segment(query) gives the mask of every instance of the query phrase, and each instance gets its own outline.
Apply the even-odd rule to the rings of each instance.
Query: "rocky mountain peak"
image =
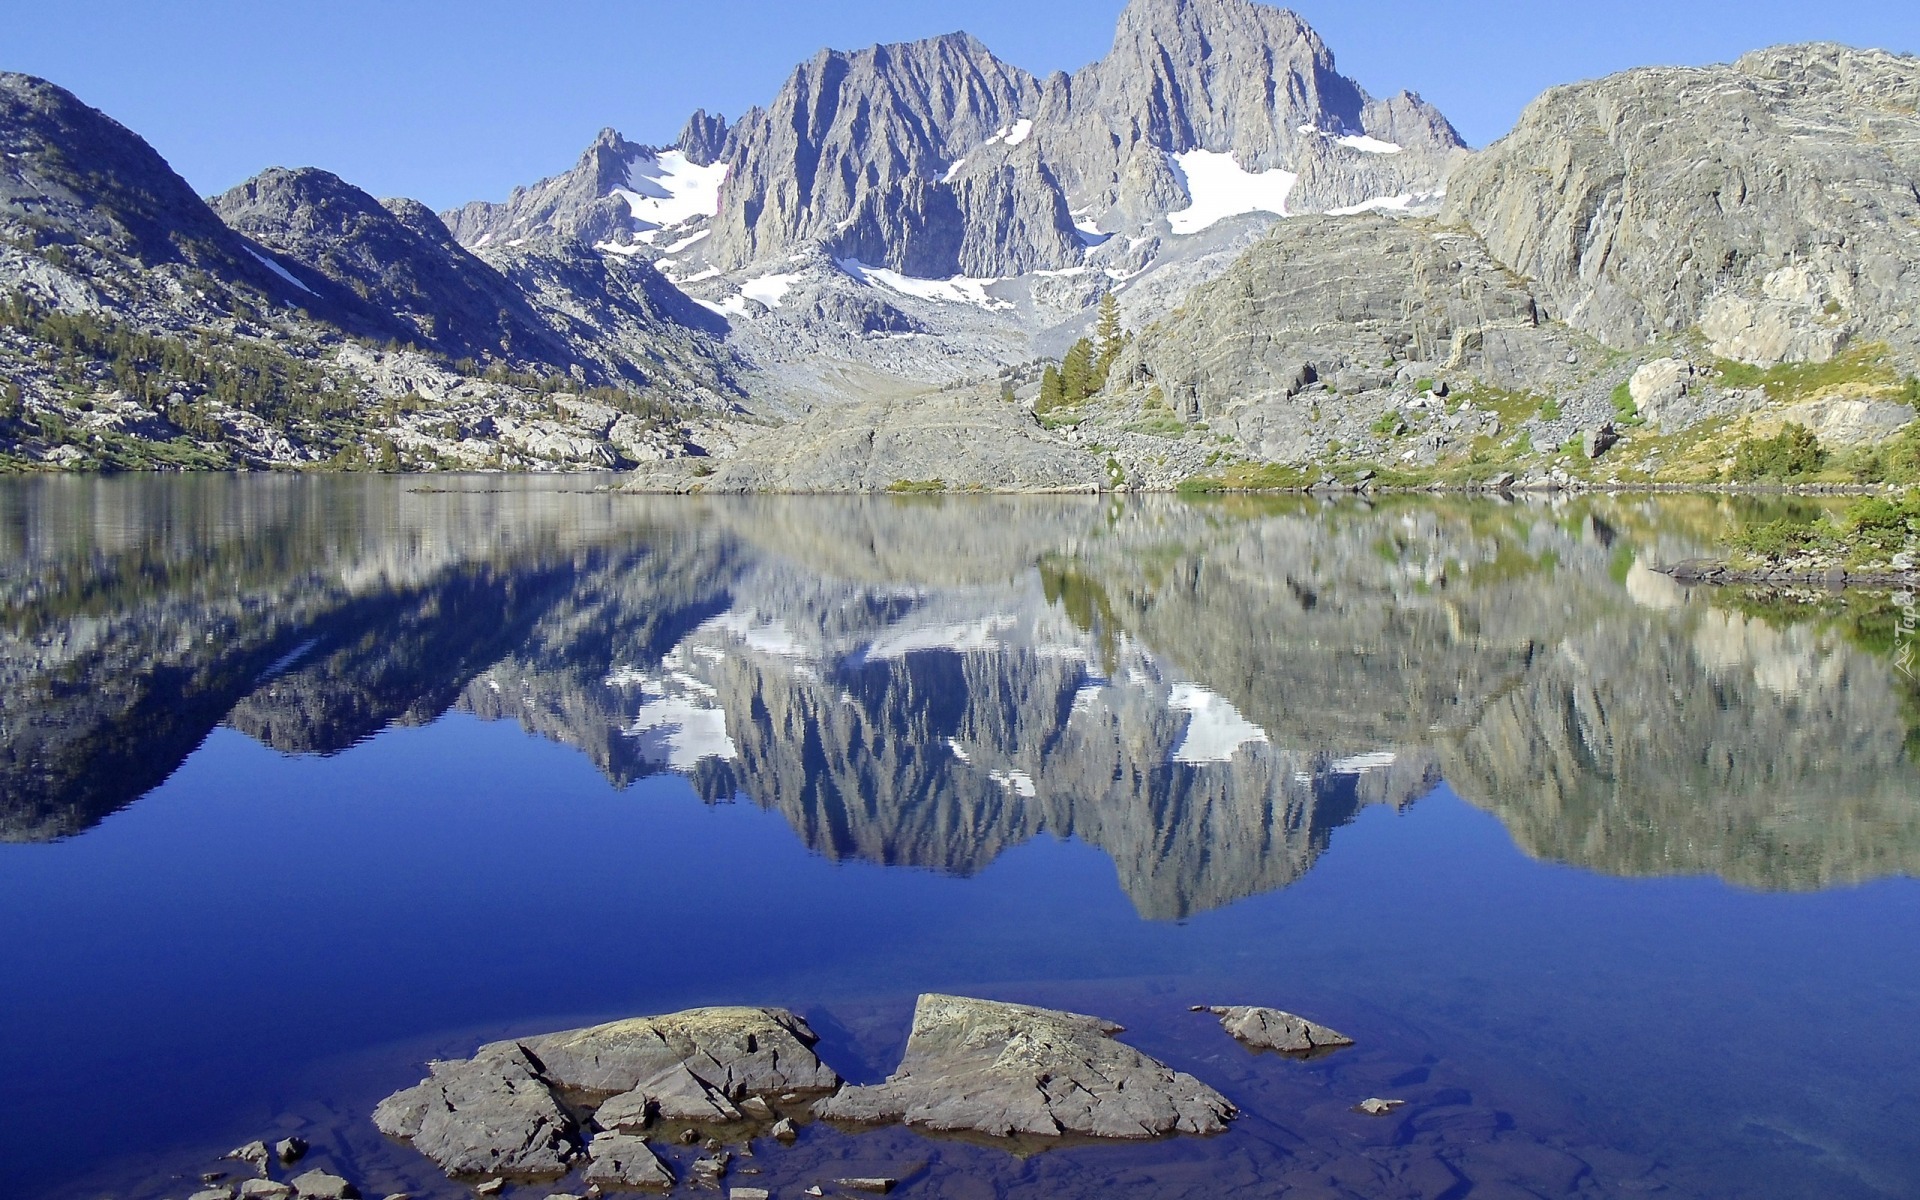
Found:
[[[698,109],[689,119],[676,143],[677,147],[694,165],[709,166],[725,157],[729,128],[726,118],[718,114],[709,114],[703,109]]]

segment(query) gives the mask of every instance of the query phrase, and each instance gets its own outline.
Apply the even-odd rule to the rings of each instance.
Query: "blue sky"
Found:
[[[270,165],[324,167],[379,195],[410,195],[441,209],[474,198],[502,198],[511,187],[567,168],[600,127],[612,125],[638,141],[670,141],[694,107],[734,114],[772,97],[792,66],[825,45],[848,48],[966,28],[1007,60],[1040,74],[1077,67],[1104,54],[1123,0],[971,0],[963,4],[905,4],[895,0],[570,0],[543,3],[261,0],[5,0],[0,5],[0,67],[50,77],[142,134],[202,192],[219,191]],[[1440,106],[1475,146],[1503,134],[1528,100],[1549,86],[1641,64],[1720,62],[1762,45],[1818,38],[1920,52],[1920,5],[1908,0],[1625,0],[1580,4],[1548,0],[1301,0],[1294,7],[1322,33],[1346,72],[1378,95],[1409,87]]]

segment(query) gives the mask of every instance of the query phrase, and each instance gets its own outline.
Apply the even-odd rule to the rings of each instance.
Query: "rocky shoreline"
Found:
[[[1115,1039],[1123,1027],[1097,1017],[1013,1003],[929,993],[918,997],[903,1057],[894,1073],[878,1084],[850,1085],[815,1052],[819,1039],[802,1016],[772,1007],[706,1008],[482,1045],[470,1059],[428,1063],[428,1077],[380,1102],[371,1119],[380,1132],[424,1155],[451,1180],[487,1197],[514,1187],[547,1185],[546,1200],[574,1200],[622,1191],[722,1190],[732,1200],[771,1200],[772,1188],[755,1186],[757,1154],[798,1143],[820,1125],[851,1130],[897,1124],[924,1134],[965,1136],[1023,1154],[1057,1144],[1223,1135],[1240,1110],[1213,1087]],[[300,1138],[250,1142],[225,1156],[246,1178],[211,1171],[187,1200],[360,1200],[361,1192],[343,1175],[316,1169],[294,1173],[311,1148]],[[1251,1053],[1275,1052],[1301,1061],[1353,1045],[1352,1039],[1278,1008],[1194,1006],[1192,1012],[1211,1014]],[[911,1178],[919,1166],[904,1161],[896,1174],[823,1178],[796,1195],[887,1194]],[[1375,1115],[1393,1111],[1401,1101],[1357,1098],[1353,1111]]]

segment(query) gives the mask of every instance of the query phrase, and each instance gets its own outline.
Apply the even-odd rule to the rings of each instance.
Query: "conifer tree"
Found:
[[[1123,345],[1122,329],[1120,324],[1117,300],[1113,292],[1109,291],[1101,296],[1095,338],[1097,351],[1096,373],[1103,387],[1108,371]]]
[[[1065,402],[1061,373],[1054,365],[1048,363],[1043,372],[1038,400],[1035,407],[1037,412],[1044,412],[1062,406]]]
[[[1083,401],[1096,390],[1093,344],[1090,340],[1083,338],[1074,343],[1065,356],[1061,370],[1062,389],[1066,403],[1073,406]]]

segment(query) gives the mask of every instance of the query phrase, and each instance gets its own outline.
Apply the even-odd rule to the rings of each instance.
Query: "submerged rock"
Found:
[[[390,1136],[406,1139],[450,1176],[507,1173],[534,1176],[558,1176],[567,1170],[578,1126],[557,1101],[537,1061],[511,1043],[485,1047],[473,1060],[431,1063],[429,1079],[384,1100],[374,1111],[374,1125]]]
[[[1208,1086],[1112,1039],[1121,1027],[1093,1017],[1015,1004],[931,994],[920,996],[901,1067],[883,1084],[847,1088],[816,1106],[821,1117],[858,1123],[900,1122],[928,1130],[981,1132],[993,1136],[1078,1134],[1092,1137],[1142,1139],[1174,1133],[1219,1133],[1236,1114],[1235,1106]]]
[[[684,1064],[677,1063],[653,1079],[603,1103],[595,1117],[606,1128],[643,1128],[653,1120],[739,1122],[745,1118],[741,1110],[731,1103],[726,1096],[692,1074]]]
[[[1210,1013],[1219,1017],[1222,1027],[1240,1042],[1256,1050],[1272,1050],[1284,1054],[1304,1055],[1354,1045],[1352,1039],[1336,1031],[1293,1014],[1277,1009],[1247,1006],[1196,1006],[1193,1011]]]
[[[673,1174],[642,1136],[619,1133],[596,1136],[589,1148],[591,1161],[584,1176],[588,1183],[614,1187],[671,1189],[675,1181]]]
[[[309,1147],[305,1140],[296,1136],[291,1136],[278,1142],[274,1147],[275,1153],[281,1163],[289,1165],[296,1162],[305,1155]]]
[[[1405,1105],[1405,1101],[1388,1099],[1370,1098],[1355,1106],[1355,1111],[1372,1116],[1384,1116]]]
[[[287,1200],[295,1194],[295,1189],[289,1184],[266,1179],[251,1179],[240,1184],[238,1194],[241,1200]]]
[[[228,1152],[224,1158],[248,1164],[258,1172],[264,1174],[270,1161],[270,1151],[263,1140],[256,1140]]]

